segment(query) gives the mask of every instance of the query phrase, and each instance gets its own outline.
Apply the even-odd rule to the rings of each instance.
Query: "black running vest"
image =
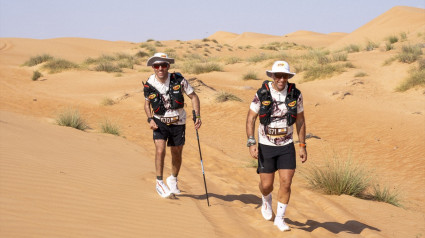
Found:
[[[257,94],[260,100],[260,106],[259,115],[260,123],[266,126],[270,124],[272,120],[271,116],[274,102],[273,101],[268,83],[271,81],[267,80],[263,82],[262,87],[258,89]],[[287,95],[285,99],[285,104],[288,110],[285,116],[287,120],[287,126],[291,126],[296,122],[297,114],[297,101],[299,96],[301,92],[297,89],[293,83],[288,83]]]
[[[184,77],[179,73],[170,73],[170,80],[169,89],[167,92],[170,98],[170,109],[178,109],[184,107],[184,100],[183,91],[181,83]],[[144,89],[144,94],[145,98],[149,98],[154,114],[160,115],[164,115],[167,109],[165,108],[162,96],[157,89],[147,82],[146,81],[146,85],[143,81]]]

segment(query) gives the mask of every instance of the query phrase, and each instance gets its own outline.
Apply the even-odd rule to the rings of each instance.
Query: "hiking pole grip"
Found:
[[[203,175],[204,185],[206,193],[206,196],[208,208],[210,206],[209,201],[208,193],[207,188],[205,175],[203,163],[201,150],[200,145],[200,143],[198,131],[196,128],[197,142],[198,140],[198,146],[200,157],[201,166]],[[192,111],[193,116],[193,120],[195,124],[196,122],[196,114],[195,110]]]

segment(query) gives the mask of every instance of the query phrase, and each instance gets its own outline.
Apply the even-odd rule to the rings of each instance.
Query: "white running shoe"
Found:
[[[166,198],[170,197],[171,194],[172,196],[172,194],[169,189],[164,183],[162,180],[156,180],[156,189],[158,193],[161,197]]]
[[[167,183],[168,186],[171,192],[171,193],[176,194],[180,194],[181,192],[178,188],[178,182],[177,177],[175,177],[171,175],[172,176],[170,176],[166,179]]]
[[[271,220],[273,216],[272,205],[272,195],[270,192],[270,194],[266,196],[267,197],[262,196],[262,204],[261,211],[264,218],[264,219],[269,220]]]
[[[277,226],[280,231],[290,231],[290,227],[286,224],[283,217],[276,217],[274,221],[274,225]]]

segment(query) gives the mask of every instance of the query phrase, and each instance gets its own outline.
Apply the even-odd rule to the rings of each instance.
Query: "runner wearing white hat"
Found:
[[[300,91],[296,89],[295,84],[288,83],[288,79],[292,78],[296,74],[290,71],[288,62],[282,61],[276,61],[273,65],[271,70],[266,71],[267,76],[271,77],[273,81],[267,80],[263,82],[262,86],[257,92],[250,106],[247,117],[246,128],[248,139],[247,145],[250,153],[253,158],[258,159],[258,165],[257,172],[260,176],[259,188],[262,195],[262,206],[261,210],[263,217],[267,220],[273,219],[272,200],[272,195],[275,172],[278,171],[280,184],[278,192],[278,199],[276,215],[273,223],[282,231],[287,231],[291,228],[285,223],[284,219],[286,208],[290,199],[292,179],[294,175],[296,166],[296,160],[295,149],[293,141],[293,125],[295,123],[300,144],[299,154],[302,164],[307,160],[307,155],[305,139],[306,130],[306,126],[303,109],[303,98]],[[259,117],[260,123],[258,130],[258,145],[257,147],[254,133],[256,117]]]
[[[173,194],[180,194],[177,177],[179,173],[182,162],[182,152],[185,141],[185,135],[186,113],[184,109],[184,93],[189,97],[196,114],[195,129],[199,129],[202,123],[200,116],[200,102],[197,95],[187,80],[179,73],[169,73],[170,64],[174,64],[174,59],[169,57],[164,53],[157,53],[147,60],[147,66],[152,66],[154,73],[149,78],[144,86],[145,103],[144,107],[148,120],[149,126],[153,131],[153,138],[155,146],[156,188],[158,194],[162,197],[168,197]],[[166,152],[166,144],[170,148],[172,160],[172,168],[171,175],[166,179],[167,185],[164,184],[163,179],[164,160]]]

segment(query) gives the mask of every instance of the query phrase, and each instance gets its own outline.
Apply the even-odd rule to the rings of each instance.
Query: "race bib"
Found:
[[[281,128],[277,128],[267,127],[266,130],[266,134],[270,136],[285,136],[287,133],[287,127]]]
[[[177,123],[179,120],[179,116],[174,116],[172,117],[161,117],[160,120],[162,123],[169,125],[170,124]]]

